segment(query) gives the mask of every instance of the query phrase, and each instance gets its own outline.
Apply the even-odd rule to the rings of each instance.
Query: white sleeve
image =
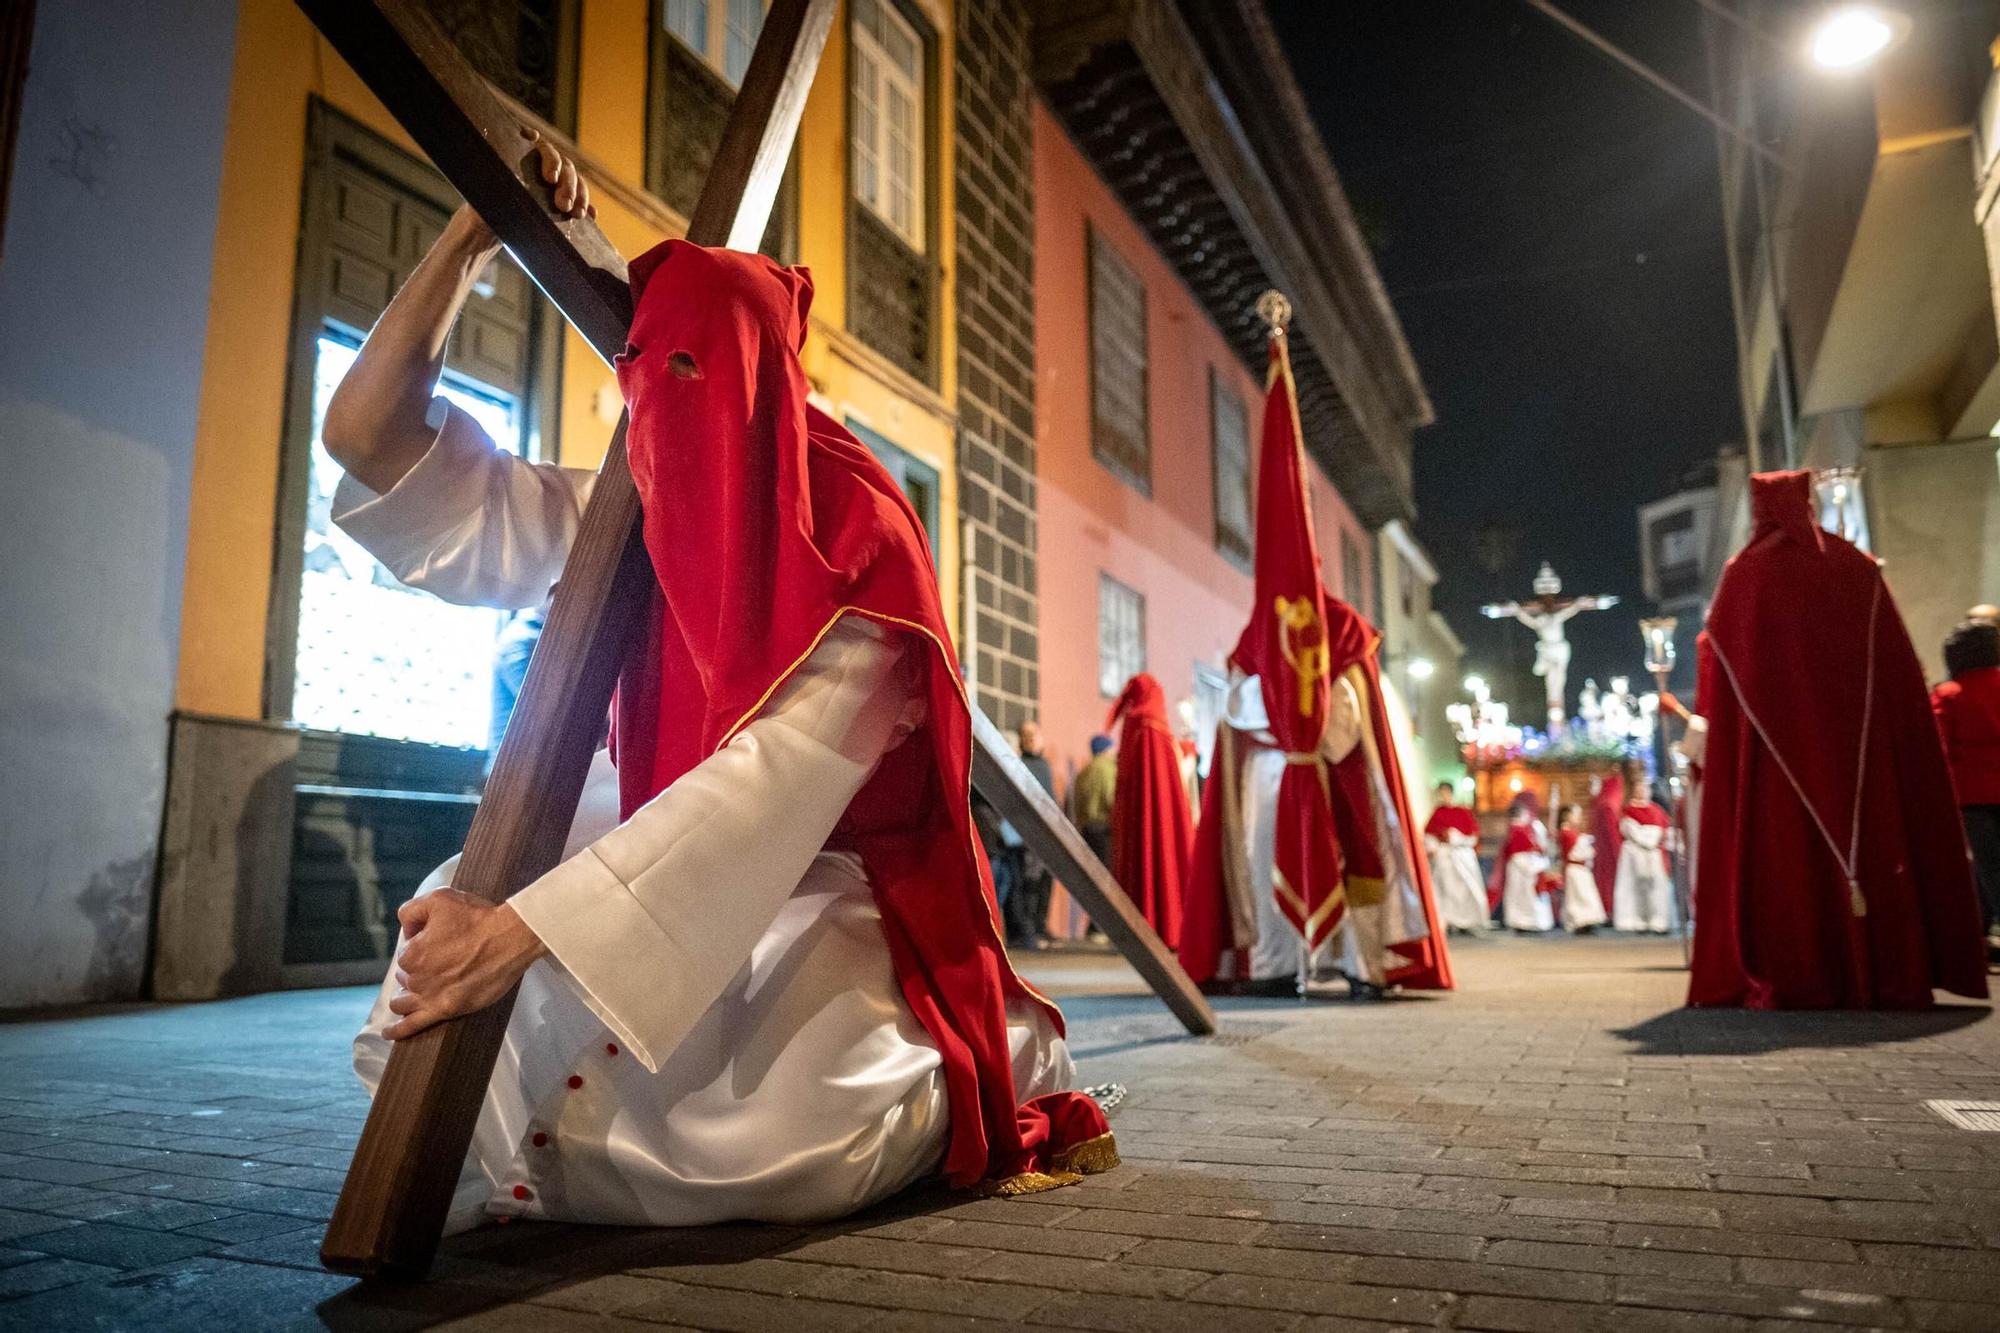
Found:
[[[1361,707],[1352,682],[1345,674],[1331,682],[1328,715],[1320,749],[1321,756],[1327,763],[1336,764],[1345,760],[1361,742]]]
[[[431,448],[390,491],[379,496],[349,474],[340,480],[332,500],[332,519],[403,582],[457,604],[520,608],[541,604],[558,578],[579,525],[594,473],[523,460],[498,449],[472,416],[443,399],[435,399],[432,420],[442,404],[443,416]]]
[[[908,639],[851,616],[831,632],[755,722],[610,832],[516,894],[510,902],[576,983],[583,1000],[650,1071],[657,1070],[745,963],[881,757],[922,720],[918,654],[904,651]]]
[[[1648,824],[1643,824],[1627,816],[1621,822],[1621,833],[1624,838],[1647,850],[1655,850],[1661,845],[1663,830],[1656,826]]]

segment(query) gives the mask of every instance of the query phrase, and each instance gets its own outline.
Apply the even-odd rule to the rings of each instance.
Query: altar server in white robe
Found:
[[[1621,847],[1613,905],[1613,925],[1620,932],[1664,934],[1669,931],[1673,918],[1673,888],[1666,844],[1671,825],[1665,810],[1651,801],[1651,783],[1643,778],[1636,783],[1620,819]]]
[[[1501,904],[1503,925],[1518,932],[1546,932],[1555,926],[1548,896],[1541,891],[1550,866],[1547,833],[1531,801],[1524,797],[1515,802],[1506,842],[1502,846],[1499,868],[1502,883]]]
[[[447,1225],[457,1231],[495,1214],[639,1225],[694,1225],[734,1219],[805,1222],[845,1215],[941,1169],[951,1120],[939,1048],[905,1002],[862,859],[826,841],[879,762],[925,720],[916,638],[851,614],[840,618],[763,709],[729,741],[621,823],[617,775],[603,750],[594,759],[561,864],[496,909],[447,888],[457,858],[438,868],[399,915],[407,931],[355,1048],[356,1070],[372,1092],[395,1039],[424,1026],[439,993],[464,1013],[498,997],[517,975],[520,989]],[[521,460],[497,449],[468,415],[432,397],[451,323],[497,246],[477,217],[462,209],[379,322],[327,414],[324,443],[349,470],[334,499],[335,520],[404,582],[456,603],[517,608],[541,603],[560,572],[594,475]],[[1008,1002],[1007,1029],[1015,1090],[1022,1101],[1074,1087],[1074,1066],[1043,1005]],[[588,209],[571,167],[544,151],[544,173],[573,214]],[[413,938],[427,948],[423,1000],[402,990]]]
[[[1437,783],[1434,793],[1434,808],[1425,826],[1424,835],[1439,912],[1448,929],[1464,933],[1482,932],[1491,920],[1477,855],[1479,832],[1475,811],[1455,803],[1455,785],[1449,781]]]
[[[1583,829],[1586,816],[1582,805],[1564,806],[1558,818],[1558,846],[1562,864],[1562,903],[1559,921],[1565,930],[1575,933],[1589,933],[1608,920],[1596,882],[1594,867],[1596,852],[1594,836]]]

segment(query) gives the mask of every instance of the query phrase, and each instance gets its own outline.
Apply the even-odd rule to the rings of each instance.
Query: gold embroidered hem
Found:
[[[1105,1172],[1120,1164],[1114,1134],[1108,1132],[1074,1146],[1057,1155],[1050,1172],[1025,1172],[1006,1178],[981,1182],[976,1188],[983,1197],[1015,1197],[1044,1192],[1079,1183],[1085,1176]]]
[[[1345,884],[1348,902],[1354,907],[1370,907],[1379,905],[1386,901],[1388,894],[1388,882],[1385,878],[1357,876],[1346,877]]]
[[[1108,1132],[1075,1145],[1057,1155],[1054,1165],[1059,1173],[1099,1174],[1116,1168],[1121,1162],[1113,1132]]]

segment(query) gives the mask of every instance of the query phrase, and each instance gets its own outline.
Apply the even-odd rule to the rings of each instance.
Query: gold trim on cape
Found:
[[[1025,1172],[1009,1177],[981,1182],[976,1190],[983,1197],[1016,1197],[1040,1193],[1080,1183],[1086,1176],[1106,1172],[1121,1164],[1113,1133],[1108,1131],[1058,1153],[1051,1163],[1051,1170]]]

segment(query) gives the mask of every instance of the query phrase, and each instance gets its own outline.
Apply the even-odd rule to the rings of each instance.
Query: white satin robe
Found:
[[[1549,867],[1551,861],[1544,851],[1518,853],[1507,859],[1503,873],[1502,922],[1510,930],[1540,932],[1552,930],[1555,923],[1548,896],[1537,891],[1542,877]],[[1536,842],[1544,848],[1547,843],[1546,832],[1536,820]]]
[[[1614,887],[1613,924],[1621,932],[1665,933],[1671,928],[1673,913],[1671,873],[1663,846],[1669,829],[1626,817],[1621,819],[1622,844]]]
[[[1363,728],[1360,702],[1351,682],[1336,680],[1321,755],[1330,763],[1339,762],[1364,743],[1369,751],[1370,793],[1377,837],[1384,850],[1388,883],[1383,902],[1363,906],[1349,903],[1341,926],[1313,953],[1312,975],[1319,978],[1337,970],[1346,976],[1379,985],[1401,960],[1388,952],[1391,945],[1426,937],[1428,930],[1414,876],[1374,748],[1372,733]],[[1257,935],[1247,951],[1249,979],[1263,981],[1298,975],[1302,940],[1278,906],[1274,891],[1277,792],[1286,766],[1282,751],[1258,747],[1245,758],[1241,782],[1242,830]],[[1224,722],[1273,746],[1258,678],[1238,676],[1232,684]],[[1226,976],[1234,964],[1226,953],[1222,969]]]
[[[1476,836],[1453,830],[1445,830],[1442,838],[1426,833],[1425,838],[1439,914],[1447,928],[1468,932],[1483,931],[1490,922],[1485,886],[1479,867]]]
[[[1595,877],[1594,868],[1596,849],[1594,834],[1579,834],[1565,861],[1563,872],[1563,889],[1560,922],[1565,930],[1572,931],[1600,926],[1606,923],[1607,917]]]
[[[824,850],[825,840],[880,758],[923,720],[916,652],[903,637],[851,616],[827,636],[753,724],[620,825],[616,775],[604,751],[595,756],[561,865],[509,900],[552,952],[525,974],[448,1223],[456,1231],[494,1214],[633,1225],[696,1225],[732,1220],[807,1222],[842,1216],[908,1186],[941,1164],[949,1118],[939,1054],[900,996],[865,869],[853,854]],[[383,497],[345,478],[334,499],[334,519],[404,581],[453,602],[511,607],[538,604],[560,571],[594,475],[527,463],[496,450],[470,418],[451,408],[428,454]],[[1075,1086],[1072,1060],[1039,1007],[1009,1013],[1017,1095],[1024,1099]],[[356,1071],[373,1094],[388,1056],[394,966],[355,1045]],[[456,857],[430,875],[420,892],[449,883]]]

